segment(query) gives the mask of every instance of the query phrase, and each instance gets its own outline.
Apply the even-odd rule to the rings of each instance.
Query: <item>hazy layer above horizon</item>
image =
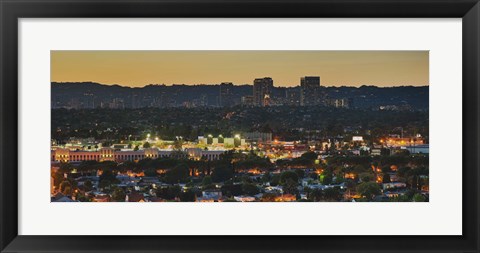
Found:
[[[332,86],[350,86],[373,85],[383,87],[408,85],[417,86],[429,85],[429,51],[424,51],[51,51],[51,82],[80,82],[89,81],[107,84],[118,84],[123,86],[140,87],[150,84],[217,84],[223,82],[231,82],[235,84],[252,84],[255,78],[272,77],[276,86],[294,86],[299,85],[301,76],[321,76],[321,85]]]

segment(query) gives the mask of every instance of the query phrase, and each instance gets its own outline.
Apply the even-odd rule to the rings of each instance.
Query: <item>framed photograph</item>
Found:
[[[479,252],[479,117],[480,5],[477,0],[347,1],[339,0],[207,1],[128,0],[124,1],[56,0],[20,1],[0,0],[1,29],[0,200],[0,252],[95,252],[112,251],[135,252],[275,251],[322,252]]]

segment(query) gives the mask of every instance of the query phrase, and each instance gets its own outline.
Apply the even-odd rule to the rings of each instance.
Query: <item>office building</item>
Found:
[[[258,78],[254,80],[253,89],[253,94],[254,104],[257,106],[267,106],[271,104],[271,98],[273,87],[273,79],[269,77],[264,77],[266,78]]]
[[[318,105],[320,102],[320,77],[318,76],[306,76],[301,78],[301,85],[300,104],[303,106],[307,106]]]

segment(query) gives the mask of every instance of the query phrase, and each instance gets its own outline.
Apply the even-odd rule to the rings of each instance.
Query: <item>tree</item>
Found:
[[[202,181],[202,190],[212,189],[216,189],[216,187],[213,183],[212,178],[209,176],[205,176]]]
[[[233,172],[233,168],[230,166],[226,164],[221,164],[216,167],[215,168],[212,174],[212,180],[215,182],[222,182],[232,178],[234,174]]]
[[[144,171],[145,175],[145,176],[150,177],[156,177],[157,175],[157,173],[155,169],[153,168],[149,168]]]
[[[109,180],[103,180],[99,182],[99,188],[104,190],[105,192],[105,190],[110,188],[112,184],[113,183]]]
[[[353,168],[353,172],[355,172],[357,174],[363,173],[368,171],[370,171],[363,166],[361,165],[357,165]]]
[[[140,172],[136,169],[139,167],[138,164],[132,161],[124,161],[123,163],[119,164],[117,169],[121,172],[126,172],[130,170],[137,172]]]
[[[78,201],[83,202],[90,202],[90,198],[89,200],[85,195],[78,194],[76,198]]]
[[[409,202],[410,200],[407,195],[400,195],[395,197],[394,197],[389,200],[392,202]]]
[[[152,145],[148,142],[145,142],[143,145],[144,150],[146,148],[150,148],[151,146]]]
[[[64,177],[64,173],[61,172],[57,170],[56,172],[52,173],[52,176],[54,180],[54,186],[58,189],[60,184],[62,183],[65,178]]]
[[[142,171],[155,167],[153,163],[154,163],[152,159],[150,158],[146,158],[139,161],[138,162],[135,167],[137,167]]]
[[[307,152],[301,155],[301,158],[303,158],[312,162],[318,158],[318,156],[315,152],[311,151]]]
[[[383,166],[381,169],[382,173],[387,173],[392,171],[391,168],[391,166],[386,165],[388,166]]]
[[[167,200],[172,200],[180,196],[181,192],[181,187],[177,185],[174,186],[162,187],[156,189],[156,196]]]
[[[262,174],[262,182],[265,183],[269,182],[271,180],[272,176],[270,173],[270,172],[267,171],[263,176]]]
[[[284,194],[288,194],[297,195],[298,193],[298,182],[293,180],[292,178],[287,178],[282,184],[282,189]]]
[[[307,198],[310,200],[316,202],[322,201],[323,199],[323,191],[319,189],[314,189],[309,192],[308,191]]]
[[[205,176],[202,181],[202,186],[207,186],[212,184],[213,182],[211,177],[209,176]]]
[[[364,172],[359,175],[360,180],[363,182],[369,182],[375,180],[375,175],[371,172]]]
[[[335,179],[335,183],[334,181],[335,184],[340,184],[344,182],[345,182],[345,178],[343,176],[339,175],[337,175]]]
[[[356,188],[356,184],[354,180],[352,179],[348,179],[346,180],[345,181],[345,185],[348,190],[352,190]]]
[[[107,169],[103,171],[99,178],[99,182],[101,186],[102,185],[102,181],[107,181],[111,184],[117,182],[116,175],[110,170]]]
[[[174,146],[173,144],[175,150],[182,150],[183,144],[183,139],[179,138],[180,139],[176,139],[174,142]]]
[[[65,180],[60,184],[59,188],[60,192],[64,194],[65,195],[71,195],[72,193],[72,186],[70,182],[71,181]]]
[[[378,184],[374,182],[363,182],[357,186],[357,192],[362,196],[369,200],[370,200],[377,195],[381,194],[381,190]]]
[[[321,183],[324,185],[329,185],[333,183],[333,177],[331,173],[325,173],[320,176],[321,180]]]
[[[285,183],[290,179],[296,183],[298,183],[298,178],[299,178],[297,174],[293,171],[286,171],[282,173],[281,172],[280,179],[280,184],[284,184]]]
[[[341,200],[342,196],[342,193],[340,187],[331,187],[325,189],[323,194],[326,201],[337,201]]]
[[[60,165],[60,166],[58,171],[64,173],[68,173],[72,171],[74,169],[73,165],[67,162],[65,163],[62,162]]]
[[[112,200],[115,202],[124,202],[126,197],[126,195],[123,189],[119,187],[116,187],[113,191],[112,196]]]
[[[398,176],[404,178],[408,176],[406,175],[410,173],[408,172],[412,169],[409,167],[400,167],[397,172],[397,174]]]
[[[183,163],[182,163],[180,164],[179,164],[175,167],[174,168],[167,171],[165,177],[166,182],[171,183],[175,183],[184,182],[188,179],[189,175],[189,169],[187,165]]]
[[[296,169],[295,172],[297,174],[298,178],[303,178],[305,175],[305,171],[302,169]]]
[[[79,171],[84,172],[88,172],[95,171],[97,170],[99,166],[98,167],[99,162],[98,161],[90,160],[88,161],[83,161],[79,164],[78,169]]]
[[[194,191],[190,189],[188,189],[188,190],[184,192],[180,192],[179,196],[180,200],[180,201],[185,202],[195,202],[196,200],[196,195]]]
[[[242,186],[242,190],[245,194],[250,195],[250,196],[255,195],[259,193],[259,189],[258,188],[255,184],[249,183],[244,183]]]
[[[271,186],[275,186],[279,185],[280,181],[280,174],[275,174],[271,177],[270,184]]]
[[[84,190],[88,192],[89,190],[90,192],[93,188],[93,185],[91,181],[89,180],[87,180],[85,181],[83,187],[84,185]]]
[[[390,183],[391,181],[390,175],[385,173],[384,175],[383,173],[383,177],[382,182],[385,183]]]
[[[242,185],[238,184],[234,184],[230,183],[231,184],[226,184],[221,187],[221,190],[223,195],[228,197],[235,196],[243,194]]]
[[[246,183],[253,183],[253,181],[251,177],[247,175],[243,175],[242,177],[241,175],[241,182]]]
[[[414,193],[412,200],[414,202],[425,202],[426,200],[426,198],[421,194],[417,194],[419,193],[415,194]]]

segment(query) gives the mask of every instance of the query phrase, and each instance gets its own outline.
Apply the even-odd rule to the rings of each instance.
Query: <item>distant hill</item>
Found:
[[[107,85],[91,82],[71,82],[61,83],[51,82],[52,108],[96,108],[100,107],[117,108],[172,107],[188,105],[219,106],[220,85],[150,85],[139,88],[134,88],[117,85]],[[361,109],[377,109],[381,106],[406,106],[415,110],[428,110],[429,100],[429,86],[418,87],[410,86],[390,87],[386,88],[373,86],[362,86],[360,87],[322,87],[322,94],[328,98],[347,98],[352,99],[354,106]],[[242,96],[251,96],[253,90],[252,85],[235,85],[232,90],[232,98],[235,104],[240,104]],[[291,88],[281,87],[275,87],[273,91],[273,99],[283,99],[291,91],[300,91],[299,86]]]

